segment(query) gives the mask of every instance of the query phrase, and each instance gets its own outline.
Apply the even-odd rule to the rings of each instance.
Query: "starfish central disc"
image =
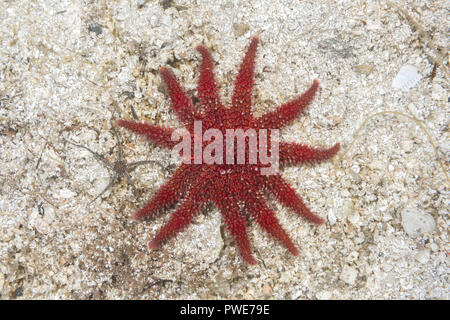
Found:
[[[323,223],[323,219],[315,215],[309,210],[295,191],[279,172],[264,173],[260,170],[273,164],[262,159],[261,142],[271,151],[267,154],[274,155],[272,145],[277,145],[277,164],[283,166],[317,162],[331,158],[339,151],[339,143],[328,149],[315,148],[296,143],[280,142],[267,137],[289,124],[298,117],[313,99],[320,85],[316,79],[310,88],[298,97],[257,118],[252,115],[252,91],[254,80],[255,59],[259,38],[253,37],[236,76],[230,107],[223,106],[213,72],[214,66],[212,58],[207,48],[203,46],[196,47],[202,58],[198,83],[198,107],[194,105],[176,79],[173,73],[166,68],[160,68],[160,74],[166,86],[173,110],[186,130],[191,144],[188,150],[191,154],[187,156],[187,149],[183,150],[183,162],[175,171],[170,179],[162,185],[151,200],[133,215],[137,219],[152,216],[176,202],[180,203],[168,222],[157,233],[149,245],[151,249],[158,249],[163,242],[187,227],[198,212],[210,202],[219,209],[228,231],[234,239],[244,260],[250,264],[257,264],[253,256],[247,232],[246,213],[263,229],[280,242],[294,255],[298,255],[298,250],[279,222],[275,214],[268,206],[264,197],[264,192],[271,194],[280,203],[310,221],[317,224]],[[174,149],[179,142],[170,139],[177,129],[125,120],[118,120],[117,124],[134,132],[164,148]],[[227,149],[228,143],[235,138],[227,137],[227,130],[239,130],[256,133],[256,155],[251,136],[246,138],[243,158],[239,163],[239,151],[235,145]],[[198,123],[205,130],[214,130],[211,138],[199,142],[200,160],[195,156]],[[213,148],[220,134],[224,137],[222,143]],[[205,154],[214,158],[213,162],[207,163]],[[260,134],[264,132],[269,133],[265,138]],[[223,163],[217,160],[221,153]],[[232,154],[227,162],[227,154]],[[203,131],[201,137],[205,138]]]

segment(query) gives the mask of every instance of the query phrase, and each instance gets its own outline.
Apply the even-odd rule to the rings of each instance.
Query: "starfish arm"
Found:
[[[327,149],[315,148],[310,147],[305,145],[294,143],[289,143],[283,142],[279,144],[279,157],[280,165],[291,165],[307,163],[317,162],[329,159],[335,155],[340,149],[340,144],[336,143],[333,147]]]
[[[252,97],[252,91],[254,80],[254,76],[255,60],[256,52],[259,40],[256,36],[252,38],[251,42],[242,62],[237,76],[234,85],[234,89],[232,99],[232,106],[240,111],[243,117],[247,119],[251,117]]]
[[[183,163],[174,173],[170,179],[170,180],[161,186],[153,198],[143,207],[136,212],[133,216],[134,219],[139,220],[152,215],[180,199],[185,193],[191,182],[194,175],[198,174],[199,166],[190,166]]]
[[[164,67],[160,69],[160,74],[166,86],[168,94],[171,100],[173,108],[179,120],[189,129],[193,129],[194,121],[199,118],[199,117],[190,98],[186,94],[176,79],[173,73],[168,69]]]
[[[276,239],[282,242],[289,251],[294,255],[298,255],[298,250],[292,241],[289,236],[279,223],[273,211],[269,209],[264,200],[261,196],[256,193],[254,194],[250,194],[245,198],[244,203],[245,208],[261,227],[265,230],[272,236]]]
[[[311,87],[299,97],[276,108],[276,110],[265,114],[256,120],[256,127],[261,128],[280,129],[285,126],[291,122],[310,104],[314,97],[318,89],[319,85],[318,79],[314,81]]]
[[[213,112],[223,108],[221,103],[217,86],[213,72],[214,66],[211,54],[204,45],[197,46],[197,50],[202,56],[202,62],[200,66],[200,75],[198,83],[198,98],[200,101],[200,105],[204,107],[206,112]]]
[[[203,196],[204,192],[202,187],[206,187],[203,183],[199,183],[196,187],[193,188],[187,197],[181,204],[179,208],[173,213],[168,223],[163,226],[158,232],[154,238],[149,244],[149,247],[154,250],[159,249],[161,243],[165,241],[188,226],[191,222],[193,217],[199,212],[205,203],[205,199]]]
[[[265,187],[270,193],[274,195],[277,200],[286,207],[290,208],[308,220],[317,224],[321,224],[325,221],[322,218],[312,213],[307,206],[303,203],[302,199],[298,196],[294,190],[281,176],[282,175],[276,174],[278,175],[269,175],[265,176]]]
[[[172,141],[171,136],[174,129],[161,126],[152,125],[144,123],[140,123],[121,119],[116,122],[118,126],[123,127],[131,131],[144,137],[148,140],[155,143],[159,146],[164,147],[171,149],[179,142]]]
[[[227,199],[223,198],[215,201],[216,206],[218,207],[221,212],[223,219],[228,230],[234,238],[242,256],[245,261],[250,264],[255,264],[257,263],[252,254],[251,249],[250,242],[247,233],[246,220],[241,211],[236,201],[230,201]]]

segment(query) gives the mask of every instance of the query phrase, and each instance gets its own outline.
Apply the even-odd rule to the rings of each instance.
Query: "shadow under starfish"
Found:
[[[148,164],[155,164],[159,166],[164,169],[161,164],[156,161],[150,160],[145,160],[129,163],[128,163],[124,157],[123,151],[120,138],[112,122],[111,123],[112,130],[116,138],[117,142],[116,147],[117,145],[118,155],[116,161],[112,162],[105,159],[105,157],[98,153],[85,146],[77,144],[65,139],[64,140],[69,143],[77,147],[82,148],[90,152],[97,160],[105,165],[114,174],[110,175],[110,180],[107,186],[92,200],[88,203],[90,204],[105,193],[108,190],[118,181],[125,177],[132,188],[135,195],[137,194],[137,190],[133,182],[129,173],[141,165]]]

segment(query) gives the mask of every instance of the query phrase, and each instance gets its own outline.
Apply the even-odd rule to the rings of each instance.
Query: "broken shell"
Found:
[[[400,70],[394,79],[391,85],[395,88],[400,89],[405,92],[407,92],[418,83],[422,77],[417,67],[410,65],[404,65]]]

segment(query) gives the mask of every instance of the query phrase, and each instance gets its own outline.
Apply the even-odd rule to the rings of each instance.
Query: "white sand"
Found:
[[[440,45],[444,63],[448,63],[446,24],[449,8],[448,1],[406,1],[402,6],[423,28],[429,38],[423,36],[387,1],[252,1],[250,6],[242,1],[97,1],[82,5],[77,1],[1,1],[0,8],[0,297],[4,299],[76,299],[172,299],[176,298],[361,299],[449,299],[448,182],[424,128],[430,134],[447,171],[450,148],[449,140],[448,73],[439,65],[432,79],[433,62],[440,59],[435,50]],[[328,221],[318,228],[272,202],[273,209],[301,252],[296,258],[253,224],[249,229],[258,266],[248,267],[240,258],[233,240],[223,227],[219,213],[213,206],[198,216],[186,231],[171,239],[158,251],[149,251],[147,244],[169,216],[169,212],[142,222],[131,221],[131,215],[167,180],[178,163],[165,152],[120,129],[126,160],[156,159],[163,166],[145,165],[132,173],[133,181],[141,193],[137,199],[125,179],[89,206],[89,202],[108,184],[108,170],[88,152],[63,142],[65,138],[88,147],[113,161],[117,158],[116,142],[110,127],[111,117],[132,117],[132,107],[140,120],[173,126],[179,125],[162,90],[158,69],[169,64],[191,96],[195,92],[199,57],[194,47],[201,42],[210,47],[217,65],[216,76],[225,102],[230,100],[234,76],[251,37],[257,33],[261,40],[257,58],[254,112],[260,115],[304,91],[316,77],[321,83],[321,91],[306,113],[282,133],[284,141],[303,141],[311,146],[330,146],[339,140],[343,149],[333,161],[313,166],[287,168],[282,173],[313,210]],[[404,64],[416,66],[423,78],[407,93],[392,87],[392,80]],[[407,233],[401,215],[404,210],[420,216],[432,217],[434,226]],[[408,117],[388,112],[369,119],[356,138],[357,129],[373,114],[392,110]]]

